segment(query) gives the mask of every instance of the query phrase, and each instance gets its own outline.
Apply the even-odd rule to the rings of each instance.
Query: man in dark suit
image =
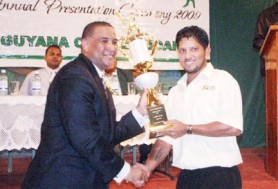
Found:
[[[35,156],[28,169],[22,188],[27,189],[41,188],[48,189],[58,188],[87,189],[103,189],[108,188],[109,182],[113,179],[119,183],[124,179],[134,183],[138,186],[142,186],[146,179],[146,173],[138,166],[132,167],[114,152],[114,145],[143,132],[144,118],[143,116],[147,114],[146,107],[147,99],[145,90],[135,110],[128,113],[118,122],[116,122],[116,112],[111,95],[102,82],[102,78],[105,69],[114,63],[117,52],[117,39],[114,29],[109,23],[103,22],[94,22],[87,25],[84,29],[81,41],[81,54],[74,60],[66,65],[59,71],[51,84],[48,94],[43,124],[41,130],[41,142]]]
[[[255,34],[253,40],[253,47],[259,52],[262,46],[269,29],[270,26],[274,24],[278,24],[278,0],[276,0],[276,3],[272,6],[268,8],[261,11],[258,17],[256,25]],[[263,58],[261,56],[260,59],[260,72],[263,77],[265,76],[265,63]]]

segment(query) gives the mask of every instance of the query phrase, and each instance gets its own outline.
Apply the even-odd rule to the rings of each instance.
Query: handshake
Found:
[[[125,177],[126,182],[132,182],[135,186],[136,187],[143,187],[148,180],[149,177],[151,173],[151,171],[146,165],[140,164],[137,163],[136,165],[132,166],[130,171],[126,178]]]

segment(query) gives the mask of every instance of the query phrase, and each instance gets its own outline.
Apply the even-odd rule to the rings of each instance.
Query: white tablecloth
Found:
[[[40,130],[43,119],[44,110],[45,106],[46,98],[45,96],[0,96],[0,151],[5,150],[11,150],[15,149],[19,150],[23,148],[28,149],[37,149],[40,142]],[[129,111],[135,108],[137,104],[139,99],[138,95],[134,96],[115,96],[113,97],[117,112],[117,120],[121,119],[121,116],[125,114]],[[140,134],[139,139],[135,138],[126,142],[122,145],[133,145],[139,141],[139,144],[142,143],[142,137]]]
[[[40,129],[43,118],[44,110],[45,107],[46,97],[40,96],[0,96],[0,150],[10,150],[15,149],[19,150],[23,148],[29,149],[32,148],[36,149],[38,147],[40,140]]]

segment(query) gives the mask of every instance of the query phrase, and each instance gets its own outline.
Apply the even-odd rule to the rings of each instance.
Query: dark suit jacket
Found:
[[[277,22],[278,22],[278,4],[277,1],[274,5],[268,8],[263,10],[259,15],[256,26],[255,35],[253,39],[253,47],[259,51],[260,50],[262,46],[269,29],[269,27]],[[260,59],[260,71],[262,76],[265,76],[265,62],[263,58],[261,56]]]
[[[85,56],[79,54],[79,57],[66,65],[58,72],[49,89],[48,93],[44,119],[41,130],[41,142],[34,158],[29,167],[23,184],[23,188],[30,189],[36,188],[59,189],[68,188],[75,189],[104,189],[108,187],[108,183],[116,176],[123,166],[124,162],[114,151],[114,145],[120,142],[143,132],[143,130],[136,121],[131,112],[126,115],[117,123],[115,109],[111,95],[109,94],[107,99],[102,82],[93,65]]]
[[[274,5],[266,9],[265,9],[259,14],[256,26],[255,35],[253,41],[253,47],[257,49],[258,51],[262,47],[264,40],[268,32],[270,26],[277,23],[275,22],[278,22],[278,5],[277,1]]]

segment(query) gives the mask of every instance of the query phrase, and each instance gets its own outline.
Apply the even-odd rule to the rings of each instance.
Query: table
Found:
[[[40,141],[40,129],[43,118],[44,110],[45,106],[46,98],[45,96],[0,96],[0,151],[5,150],[19,150],[23,148],[28,149],[37,149]]]
[[[29,149],[37,149],[40,142],[40,130],[43,117],[46,100],[46,96],[0,96],[0,151],[7,150],[21,150],[22,148]],[[129,111],[135,108],[139,99],[139,95],[131,95],[129,96],[113,96],[113,97],[117,112],[117,121],[125,114]]]
[[[10,151],[14,150],[29,149],[37,149],[39,145],[40,141],[40,130],[43,119],[44,112],[46,100],[46,96],[0,96],[0,151],[6,150]],[[135,108],[139,100],[139,95],[129,95],[127,96],[113,96],[113,98],[117,112],[117,121],[125,114],[129,111]],[[135,146],[144,143],[149,142],[144,133],[121,143],[122,147],[129,146]],[[12,168],[12,154],[9,154],[9,161],[8,172],[11,172]],[[135,161],[136,155],[136,149],[134,149],[133,154],[133,161]],[[162,102],[164,102],[167,96],[161,96]]]

